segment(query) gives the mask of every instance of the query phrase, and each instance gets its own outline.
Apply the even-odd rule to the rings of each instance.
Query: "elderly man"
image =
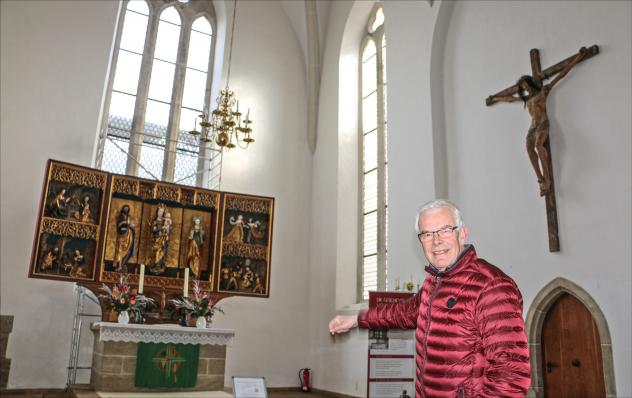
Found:
[[[478,257],[473,246],[465,244],[468,232],[462,221],[460,212],[450,201],[436,200],[423,205],[417,216],[416,231],[429,264],[425,269],[428,274],[420,291],[407,301],[370,309],[355,316],[337,316],[329,324],[330,334],[345,333],[359,325],[363,328],[385,328],[416,329],[416,374],[415,397],[524,397],[530,384],[530,371],[529,354],[522,316],[522,297],[514,281],[495,266]]]

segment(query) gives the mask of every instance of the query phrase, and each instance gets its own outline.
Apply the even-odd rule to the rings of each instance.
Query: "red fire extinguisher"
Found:
[[[311,373],[311,369],[307,368],[304,368],[299,370],[299,378],[301,385],[301,391],[304,392],[309,392],[311,388],[310,381]]]

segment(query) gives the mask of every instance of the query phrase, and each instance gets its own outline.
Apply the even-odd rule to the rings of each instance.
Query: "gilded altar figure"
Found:
[[[49,206],[49,211],[53,217],[61,218],[65,218],[68,214],[68,206],[71,199],[70,197],[66,197],[66,188],[62,188],[56,196],[54,197]]]
[[[72,261],[72,267],[69,276],[77,278],[88,278],[88,272],[84,264],[85,259],[83,255],[80,250],[76,249],[73,254]]]
[[[254,278],[254,286],[252,292],[255,293],[264,294],[264,289],[261,278],[259,274],[260,273],[255,273]]]
[[[189,233],[188,241],[187,260],[187,265],[195,276],[200,277],[200,263],[202,248],[205,238],[204,228],[200,217],[194,216],[192,220],[193,224]]]
[[[59,258],[59,248],[57,247],[52,248],[54,249],[49,250],[43,258],[42,260],[41,267],[41,271],[52,270],[56,264]]]
[[[90,211],[90,198],[89,196],[85,196],[81,204],[80,220],[87,223],[92,221]]]
[[[151,223],[151,257],[149,263],[149,269],[152,274],[162,274],[165,270],[165,261],[169,245],[169,239],[172,228],[172,222],[171,215],[167,210],[167,206],[161,203],[157,207],[155,216]]]
[[[243,215],[239,214],[236,219],[231,216],[229,220],[230,225],[233,225],[233,227],[230,231],[223,239],[227,242],[244,242],[244,224]]]
[[[116,220],[116,239],[114,256],[113,267],[116,272],[127,272],[127,264],[134,252],[135,226],[130,214],[130,205],[124,204],[121,208]]]

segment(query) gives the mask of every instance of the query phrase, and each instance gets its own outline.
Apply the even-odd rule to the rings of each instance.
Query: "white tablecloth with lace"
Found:
[[[230,345],[234,336],[234,330],[225,329],[207,328],[183,327],[176,324],[123,324],[107,322],[97,322],[92,325],[92,329],[99,329],[99,337],[101,341],[139,342],[150,343],[194,344],[207,345]]]

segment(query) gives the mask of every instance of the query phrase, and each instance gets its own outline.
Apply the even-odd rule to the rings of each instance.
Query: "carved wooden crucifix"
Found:
[[[599,53],[598,45],[594,45],[589,48],[582,47],[579,52],[543,70],[541,69],[538,49],[531,49],[530,54],[532,75],[522,76],[517,83],[487,98],[486,105],[490,106],[498,102],[521,102],[525,104],[532,118],[532,122],[527,134],[526,144],[528,155],[538,180],[540,191],[540,195],[545,197],[547,217],[549,244],[549,252],[556,252],[560,250],[559,245],[556,202],[555,197],[549,136],[549,121],[546,109],[546,100],[552,88],[578,63]],[[542,82],[550,78],[557,74],[547,85]]]

